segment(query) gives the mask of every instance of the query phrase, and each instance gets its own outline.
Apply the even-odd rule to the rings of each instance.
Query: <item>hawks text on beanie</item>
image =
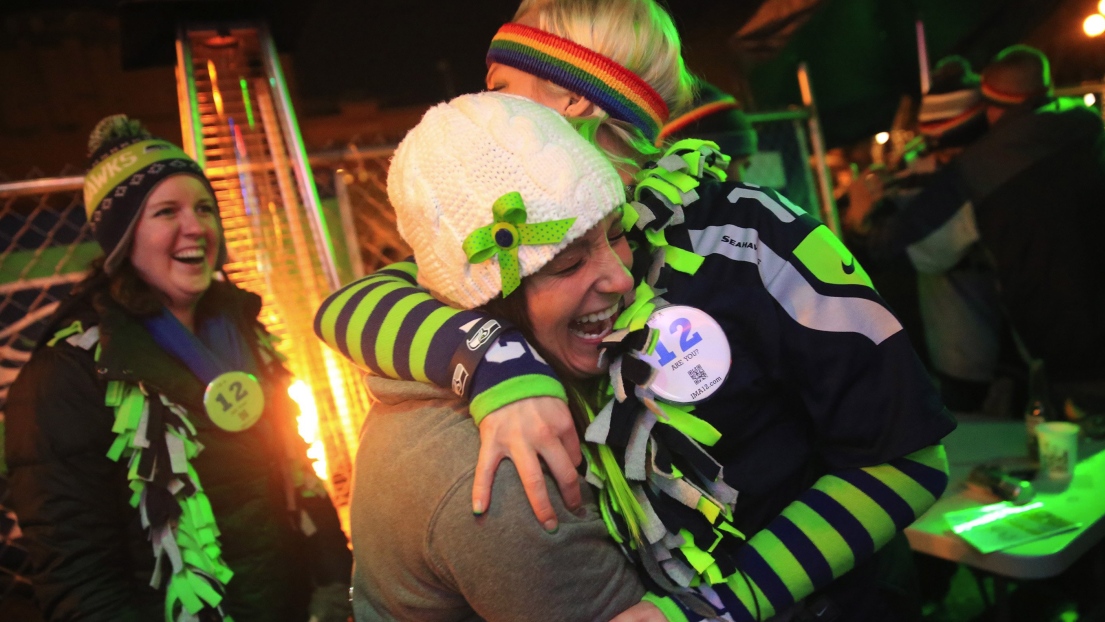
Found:
[[[412,248],[419,267],[418,281],[441,297],[464,308],[478,307],[511,287],[510,280],[523,278],[537,271],[568,245],[625,202],[623,184],[610,162],[555,111],[524,98],[498,93],[478,93],[459,97],[431,108],[397,147],[388,175],[388,197],[396,212],[399,232]]]
[[[89,169],[85,177],[83,190],[85,210],[95,238],[107,257],[104,268],[110,275],[127,255],[142,208],[149,193],[161,181],[174,174],[190,174],[200,179],[215,196],[210,184],[199,165],[180,148],[166,141],[152,136],[137,121],[131,120],[124,115],[114,115],[101,120],[91,133],[89,140]],[[220,248],[219,266],[225,257],[225,249]]]

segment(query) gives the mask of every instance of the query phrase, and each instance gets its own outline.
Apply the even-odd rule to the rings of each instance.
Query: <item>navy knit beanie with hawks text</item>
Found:
[[[214,196],[214,192],[201,167],[180,148],[167,141],[154,137],[137,122],[129,119],[124,115],[114,115],[100,121],[89,137],[89,169],[85,177],[83,190],[85,210],[96,240],[107,256],[103,269],[111,275],[128,255],[138,218],[150,192],[159,182],[175,174],[190,174],[200,179]],[[221,244],[217,266],[221,266],[225,258],[225,244]]]

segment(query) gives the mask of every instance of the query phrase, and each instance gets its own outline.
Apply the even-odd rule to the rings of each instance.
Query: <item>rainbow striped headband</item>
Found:
[[[669,110],[661,96],[641,78],[618,63],[596,52],[553,34],[517,23],[508,23],[501,27],[492,40],[486,59],[488,64],[499,63],[529,73],[587,98],[613,117],[639,128],[650,141],[655,140],[662,125],[668,120]]]
[[[686,127],[704,118],[726,110],[739,109],[739,105],[734,97],[726,96],[717,100],[703,104],[683,114],[664,125],[655,141],[659,145],[666,138],[681,131]]]

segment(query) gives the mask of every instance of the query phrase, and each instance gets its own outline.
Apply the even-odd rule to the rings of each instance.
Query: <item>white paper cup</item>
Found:
[[[1046,422],[1038,425],[1036,429],[1039,439],[1041,468],[1047,475],[1049,479],[1057,481],[1069,481],[1072,477],[1078,458],[1079,425],[1066,422]]]

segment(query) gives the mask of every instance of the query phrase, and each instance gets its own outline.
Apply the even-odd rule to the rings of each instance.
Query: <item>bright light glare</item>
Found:
[[[1043,507],[1043,501],[1039,501],[1023,506],[1009,506],[1005,502],[982,507],[986,514],[962,524],[953,526],[953,530],[956,534],[960,534],[973,528],[993,522],[1012,515],[1018,514]]]
[[[1091,37],[1095,37],[1105,33],[1105,16],[1099,13],[1095,13],[1085,18],[1083,25],[1084,32]]]
[[[300,414],[297,418],[298,430],[299,434],[309,446],[307,454],[318,477],[323,480],[327,479],[327,467],[324,447],[319,435],[319,423],[317,410],[314,398],[310,388],[303,380],[296,380],[288,389],[289,396],[299,405]]]
[[[1105,0],[1101,0],[1098,5],[1098,12],[1102,14],[1105,14]]]
[[[1086,106],[1093,106],[1096,102],[1096,96],[1092,93],[1088,93],[1084,95],[1083,100]]]
[[[875,140],[877,144],[881,145],[886,144],[889,140],[890,136],[888,132],[880,132],[875,135]]]

